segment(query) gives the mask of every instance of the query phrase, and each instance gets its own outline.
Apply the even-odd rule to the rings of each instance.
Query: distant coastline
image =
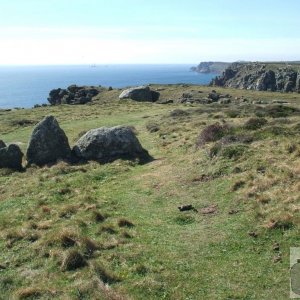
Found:
[[[19,107],[29,108],[37,104],[47,103],[47,98],[51,89],[61,88],[65,88],[73,84],[92,86],[103,86],[117,88],[155,83],[162,84],[174,84],[181,83],[206,85],[218,74],[204,74],[192,72],[190,70],[191,65],[186,64],[170,65],[97,65],[91,68],[90,65],[42,66],[0,66],[0,109]]]

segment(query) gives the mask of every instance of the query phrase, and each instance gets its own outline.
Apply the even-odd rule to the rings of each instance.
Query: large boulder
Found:
[[[33,131],[29,144],[27,151],[27,158],[28,164],[35,164],[40,166],[55,162],[59,159],[66,159],[70,158],[71,154],[71,150],[69,144],[68,139],[64,132],[60,127],[56,119],[52,116],[47,116],[39,123],[37,125]]]
[[[23,154],[19,147],[20,146],[18,146],[14,144],[9,145],[9,146],[0,148],[0,168],[8,168],[18,170],[22,170],[22,160]]]
[[[1,139],[0,142],[0,149],[3,148],[7,147],[6,146],[6,145]]]
[[[159,92],[150,90],[151,89],[147,86],[138,86],[140,87],[135,87],[127,89],[122,92],[119,97],[121,99],[130,99],[136,101],[141,101],[155,102],[159,100],[160,94]]]
[[[77,157],[87,160],[94,160],[102,162],[107,162],[112,161],[119,158],[146,158],[150,156],[147,151],[143,149],[139,141],[130,127],[122,126],[117,126],[110,128],[104,127],[90,130],[83,136],[79,139],[76,145],[73,149]]]

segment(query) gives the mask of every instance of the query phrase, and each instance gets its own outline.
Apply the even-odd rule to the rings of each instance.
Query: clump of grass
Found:
[[[240,111],[236,110],[229,110],[224,113],[230,118],[235,118],[239,116],[240,115]]]
[[[220,143],[223,145],[235,143],[243,143],[248,144],[253,142],[253,137],[251,135],[247,135],[239,134],[237,135],[227,135],[223,137],[220,139]]]
[[[220,156],[224,158],[231,159],[237,159],[244,155],[247,150],[248,150],[248,146],[247,145],[237,144],[235,145],[229,145],[225,147],[222,147],[221,151],[220,152]]]
[[[77,211],[78,207],[77,207],[73,205],[67,205],[63,207],[61,212],[59,213],[59,217],[62,218],[71,218],[73,214],[74,215]]]
[[[238,180],[240,181],[235,182],[233,186],[232,187],[232,191],[236,191],[245,186],[246,182],[242,180]]]
[[[247,130],[256,130],[262,128],[268,121],[264,118],[249,118],[244,125],[244,128]]]
[[[134,225],[131,221],[124,218],[122,218],[118,220],[118,226],[121,227],[134,227]]]
[[[124,231],[121,233],[121,237],[128,239],[132,238],[132,235],[126,231]]]
[[[170,116],[174,118],[186,116],[190,115],[189,114],[187,111],[180,109],[176,109],[170,112]]]
[[[146,124],[146,128],[150,133],[154,133],[160,130],[160,128],[158,124],[156,123],[150,122]]]
[[[217,123],[210,125],[203,129],[199,136],[198,137],[196,143],[197,148],[201,147],[210,142],[214,142],[220,140],[224,135],[228,134],[229,130],[228,126],[226,125],[220,125],[220,123]]]
[[[59,237],[59,240],[62,247],[65,248],[73,247],[76,243],[75,235],[74,234],[67,231],[63,231]]]
[[[94,211],[93,214],[93,220],[95,220],[95,222],[100,223],[104,222],[106,218],[106,216],[101,213],[97,211]]]
[[[71,189],[67,187],[66,188],[62,188],[57,192],[61,195],[65,195],[71,193]]]
[[[175,223],[179,225],[186,225],[194,223],[195,221],[194,217],[187,215],[180,215],[175,218]]]
[[[26,299],[40,297],[42,296],[42,292],[39,288],[35,287],[26,287],[28,288],[23,288],[17,291],[16,294],[16,299]]]
[[[5,239],[7,240],[7,244],[6,244],[8,248],[10,248],[17,242],[23,239],[25,236],[24,232],[22,232],[18,230],[12,229],[13,230],[9,230],[5,235]]]
[[[107,268],[102,264],[96,263],[94,263],[92,267],[93,270],[101,281],[106,284],[112,284],[116,283],[120,281],[120,278],[115,274]]]
[[[135,272],[140,275],[143,276],[145,276],[148,272],[149,271],[147,267],[143,264],[138,264],[135,268]]]
[[[89,257],[92,256],[95,251],[99,249],[99,247],[96,243],[96,242],[87,237],[83,238],[82,238],[80,242],[80,247],[82,250],[85,257]]]
[[[100,233],[101,232],[112,234],[116,234],[117,232],[114,227],[113,225],[107,224],[106,225],[102,225],[100,229]]]
[[[216,156],[218,156],[229,159],[237,159],[244,155],[248,149],[248,145],[240,144],[235,144],[223,145],[222,143],[218,142],[219,143],[216,143],[210,148],[209,153],[209,157],[212,158]]]
[[[85,267],[87,264],[87,263],[84,257],[81,253],[76,250],[69,250],[65,255],[64,259],[62,263],[61,268],[64,271],[70,271],[75,270],[79,268]]]
[[[23,127],[30,126],[37,123],[37,122],[32,120],[26,119],[21,119],[17,120],[13,120],[9,123],[11,123],[11,126],[18,126]]]
[[[299,112],[300,111],[296,108],[289,106],[278,105],[274,105],[272,106],[260,107],[256,108],[255,112],[256,116],[261,117],[284,118],[293,115]]]
[[[291,154],[295,152],[297,148],[297,145],[293,143],[288,143],[290,144],[286,145],[286,149],[289,154]]]

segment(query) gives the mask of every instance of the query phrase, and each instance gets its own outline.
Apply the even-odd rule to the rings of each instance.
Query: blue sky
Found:
[[[235,0],[179,0],[154,0],[150,1],[136,0],[38,0],[0,0],[0,64],[30,64],[133,63],[186,63],[193,64],[205,60],[221,60],[225,61],[244,60],[299,60],[300,38],[298,31],[300,23],[299,13],[300,9],[300,0],[253,0],[249,1]]]

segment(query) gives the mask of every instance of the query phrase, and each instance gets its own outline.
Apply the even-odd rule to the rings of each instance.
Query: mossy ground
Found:
[[[81,165],[71,165],[61,162],[51,167],[36,168],[32,167],[22,173],[0,170],[0,299],[287,299],[289,294],[289,248],[300,244],[299,226],[300,206],[300,113],[296,110],[287,110],[285,116],[269,114],[269,105],[251,104],[256,101],[286,100],[288,107],[300,108],[300,94],[265,93],[217,88],[218,92],[248,99],[247,103],[224,105],[194,105],[172,104],[164,105],[118,100],[119,90],[102,92],[91,105],[46,107],[34,109],[0,112],[0,138],[7,143],[18,143],[24,151],[35,123],[50,113],[56,117],[69,138],[71,146],[87,130],[103,126],[124,125],[134,126],[140,141],[155,159],[151,163],[140,165],[133,161],[118,160],[112,163],[103,165],[93,162]],[[254,142],[247,144],[210,142],[197,149],[196,145],[197,137],[204,128],[217,122],[229,125],[231,135],[250,135]],[[166,85],[158,86],[164,99],[177,99],[185,92],[202,90],[206,94],[212,88],[199,86]],[[264,112],[263,116],[268,122],[260,128],[252,130],[244,126],[249,119],[257,117],[257,111]],[[192,204],[198,211],[179,212],[177,207],[184,204]],[[72,271],[65,267],[71,256],[84,259],[78,263],[72,259]],[[203,213],[202,208],[214,207],[212,213]],[[171,114],[177,108],[187,113]],[[149,124],[156,124],[155,131],[149,130]],[[279,251],[272,248],[275,243],[279,243]],[[220,147],[211,155],[211,147]]]

